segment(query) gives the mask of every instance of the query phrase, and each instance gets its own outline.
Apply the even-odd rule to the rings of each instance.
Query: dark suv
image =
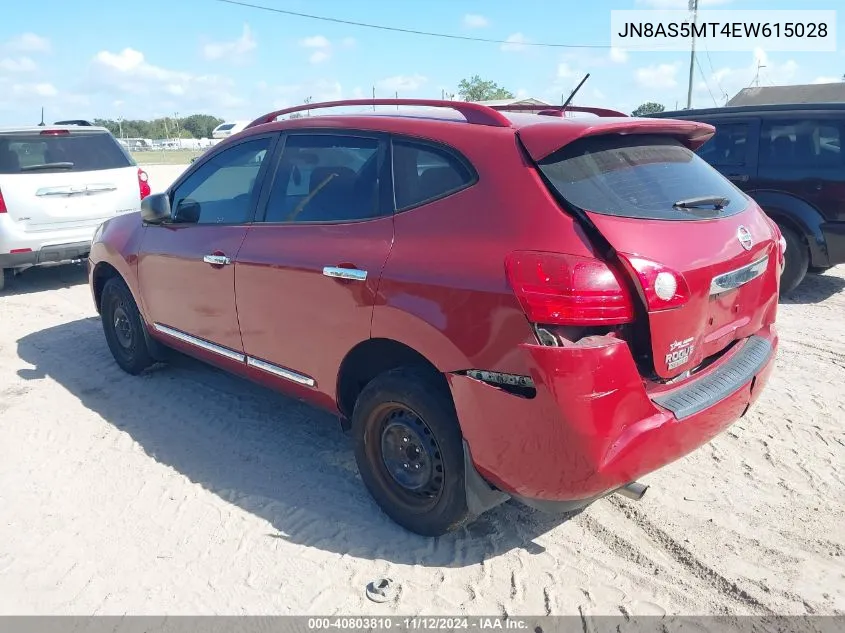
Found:
[[[698,154],[755,199],[768,215],[777,222],[787,243],[786,263],[781,282],[781,292],[789,292],[800,284],[808,270],[820,272],[845,261],[845,159],[841,151],[841,140],[845,134],[845,103],[763,105],[664,112],[653,116],[661,118],[684,119],[708,123],[717,129],[714,137],[697,150]]]

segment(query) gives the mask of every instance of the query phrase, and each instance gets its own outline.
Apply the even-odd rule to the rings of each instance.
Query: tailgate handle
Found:
[[[710,289],[710,296],[717,295],[740,287],[762,275],[767,269],[769,256],[767,255],[762,258],[750,264],[735,270],[720,275],[712,279]]]

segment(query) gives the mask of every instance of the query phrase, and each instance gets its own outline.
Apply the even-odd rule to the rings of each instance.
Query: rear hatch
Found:
[[[777,238],[769,221],[753,201],[690,150],[700,141],[633,128],[626,134],[593,134],[579,138],[546,156],[534,157],[547,181],[569,207],[600,232],[630,289],[639,296],[642,307],[639,334],[641,347],[650,352],[655,373],[662,379],[676,378],[729,347],[735,341],[751,335],[772,320],[776,309],[779,273]],[[547,135],[533,149],[549,148]],[[528,151],[532,150],[530,134],[527,140],[521,135]]]
[[[138,210],[140,203],[138,170],[131,158],[107,131],[80,127],[20,132],[0,133],[0,186],[9,216],[29,232],[95,226],[111,215]]]

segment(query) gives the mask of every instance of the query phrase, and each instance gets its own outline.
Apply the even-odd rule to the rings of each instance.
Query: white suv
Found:
[[[55,125],[50,127],[0,128],[0,279],[0,291],[14,272],[39,264],[80,260],[87,257],[94,232],[99,224],[114,215],[139,211],[141,200],[151,192],[147,176],[106,128],[83,125]]]

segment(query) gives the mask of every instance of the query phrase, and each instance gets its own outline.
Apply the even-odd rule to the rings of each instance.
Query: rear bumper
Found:
[[[42,231],[24,230],[21,224],[2,214],[0,218],[0,268],[10,268],[56,262],[61,262],[85,258],[89,252],[91,240],[97,227],[90,222],[82,226],[71,226],[59,229]]]
[[[760,395],[773,368],[779,338],[773,325],[734,346],[722,359],[682,385],[647,393],[626,343],[608,337],[594,344],[565,347],[524,346],[538,394],[532,399],[519,397],[463,375],[448,375],[462,429],[476,470],[486,481],[515,498],[542,510],[561,511],[575,510],[699,448],[741,417]]]
[[[11,253],[0,253],[0,268],[13,268],[51,263],[55,263],[86,259],[90,250],[90,241],[84,241],[62,244],[55,244],[41,247],[37,250]]]
[[[845,263],[845,222],[829,222],[821,225],[821,229],[825,242],[828,258],[828,266],[834,266],[840,264]]]

